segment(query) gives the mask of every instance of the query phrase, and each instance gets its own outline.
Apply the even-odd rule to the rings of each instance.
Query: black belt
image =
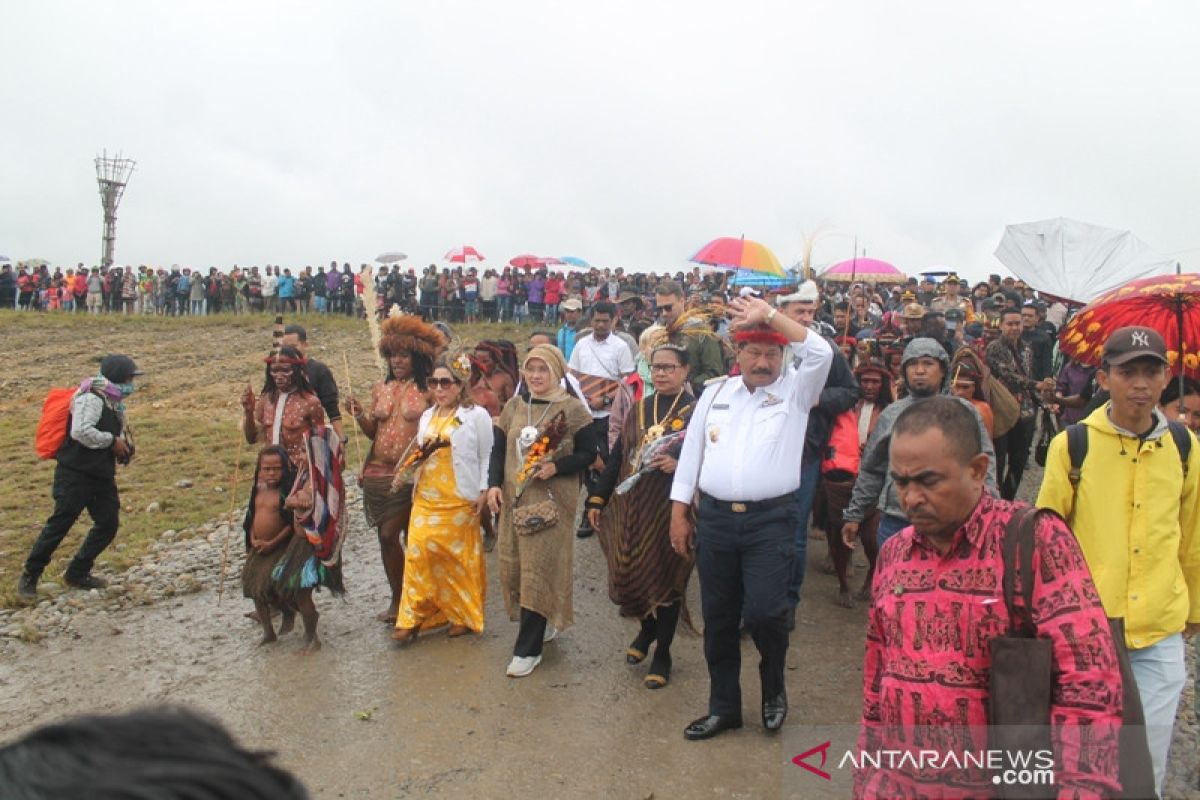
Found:
[[[722,510],[734,513],[742,513],[764,511],[797,501],[795,492],[764,500],[754,501],[737,502],[721,500],[701,491],[700,495],[703,502],[709,503]]]

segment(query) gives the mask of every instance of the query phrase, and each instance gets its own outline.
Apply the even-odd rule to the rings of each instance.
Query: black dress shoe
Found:
[[[685,738],[689,740],[701,740],[710,738],[725,730],[741,728],[743,724],[740,717],[712,715],[707,715],[692,722],[684,731]]]
[[[782,726],[787,715],[788,705],[785,691],[780,693],[774,697],[763,701],[762,706],[762,720],[764,728],[771,732],[778,731]]]

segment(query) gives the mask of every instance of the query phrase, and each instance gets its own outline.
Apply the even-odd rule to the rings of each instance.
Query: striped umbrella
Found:
[[[461,246],[450,250],[444,255],[444,260],[454,263],[458,263],[462,264],[467,263],[484,261],[485,257],[481,254],[472,246]]]

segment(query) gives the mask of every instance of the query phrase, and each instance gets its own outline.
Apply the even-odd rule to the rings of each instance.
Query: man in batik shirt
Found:
[[[978,421],[970,409],[950,397],[935,397],[913,404],[897,418],[891,439],[890,471],[910,525],[887,541],[879,555],[867,633],[860,751],[936,751],[938,755],[986,752],[992,639],[1009,632],[1009,615],[1002,586],[1004,564],[1000,548],[1005,529],[1017,506],[984,493],[988,457],[982,453]],[[1110,628],[1078,544],[1061,518],[1043,513],[1035,529],[1031,620],[1038,634],[1052,643],[1053,657],[1050,717],[1055,791],[1059,797],[1102,798],[1118,795],[1118,734],[1121,722],[1122,682]],[[985,798],[996,795],[992,774],[969,763],[963,768],[923,768],[903,759],[882,769],[861,768],[855,775],[855,797]],[[1013,604],[1024,606],[1018,590]]]

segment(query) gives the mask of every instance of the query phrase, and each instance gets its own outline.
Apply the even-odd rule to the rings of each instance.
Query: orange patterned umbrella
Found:
[[[1139,279],[1105,293],[1091,302],[1070,320],[1059,334],[1061,352],[1087,365],[1099,365],[1107,337],[1118,328],[1134,325],[1150,326],[1163,336],[1167,346],[1172,372],[1178,374],[1182,362],[1182,371],[1189,377],[1200,380],[1200,274],[1180,274]]]

